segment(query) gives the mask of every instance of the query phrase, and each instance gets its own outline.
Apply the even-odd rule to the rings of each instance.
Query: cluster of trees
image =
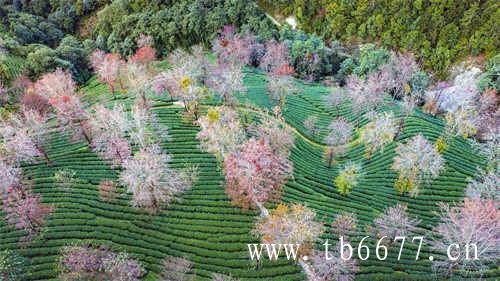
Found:
[[[129,257],[127,253],[123,252],[117,253],[104,246],[95,247],[88,245],[75,245],[62,247],[60,261],[61,272],[60,277],[64,280],[99,280],[122,281],[139,281],[146,271],[139,262]]]
[[[297,19],[301,28],[305,30],[347,43],[356,43],[364,41],[378,42],[393,49],[414,51],[423,62],[425,67],[432,70],[441,77],[445,76],[450,65],[457,60],[468,55],[477,55],[484,53],[488,56],[496,55],[500,42],[495,33],[496,23],[498,16],[499,5],[497,1],[466,2],[456,1],[435,2],[431,1],[393,1],[374,4],[369,1],[316,0],[307,2],[267,1],[261,1],[280,14],[293,14]]]

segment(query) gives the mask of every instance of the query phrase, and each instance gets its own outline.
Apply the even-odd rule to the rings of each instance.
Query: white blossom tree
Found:
[[[354,126],[344,118],[340,117],[333,120],[328,128],[329,132],[324,140],[328,147],[325,151],[325,157],[327,160],[328,166],[331,167],[333,160],[335,155],[341,155],[345,153],[346,148],[346,144],[352,140],[354,131]]]
[[[94,109],[94,113],[89,120],[89,126],[93,136],[93,141],[92,146],[94,151],[96,151],[101,158],[112,161],[113,166],[121,165],[131,154],[131,148],[126,138],[132,127],[132,123],[129,119],[122,105],[117,105],[112,109],[108,109],[101,105],[97,105]]]
[[[396,236],[408,236],[410,233],[415,231],[416,227],[420,222],[419,220],[412,218],[408,215],[407,209],[407,205],[398,204],[398,205],[393,206],[386,209],[383,214],[374,219],[374,229],[377,237],[381,238],[385,236],[389,241],[393,241]]]
[[[398,180],[396,181],[395,186],[401,193],[408,192],[414,196],[418,194],[419,189],[422,184],[427,183],[438,177],[440,173],[444,168],[444,159],[433,144],[428,141],[420,134],[419,134],[409,140],[404,144],[400,144],[396,149],[396,155],[393,160],[392,169],[399,172]]]
[[[375,115],[371,117],[371,121],[360,131],[360,142],[364,144],[366,148],[366,157],[370,158],[373,153],[377,150],[380,150],[383,154],[384,146],[392,142],[397,132],[397,128],[396,123],[394,116],[392,112],[383,112]]]
[[[245,134],[239,119],[238,113],[228,107],[222,106],[224,107],[214,107],[209,109],[207,115],[199,118],[197,122],[201,129],[197,136],[200,141],[200,148],[211,153],[215,154],[218,159],[221,160],[227,155],[237,150],[238,146],[242,144],[246,139]]]
[[[177,199],[179,195],[190,188],[190,183],[180,172],[173,169],[169,166],[170,156],[162,151],[157,145],[143,148],[123,162],[123,170],[120,175],[119,179],[122,184],[127,187],[128,192],[132,193],[132,205],[135,207],[143,208],[147,211],[152,212],[158,211],[162,206],[169,205],[172,201]]]

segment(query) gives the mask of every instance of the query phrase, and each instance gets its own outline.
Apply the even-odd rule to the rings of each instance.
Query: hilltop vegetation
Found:
[[[351,46],[325,41],[319,36],[283,27],[277,30],[254,4],[247,5],[242,1],[182,1],[169,3],[125,0],[108,3],[89,0],[64,3],[10,1],[1,12],[9,14],[9,28],[0,34],[13,44],[1,51],[5,79],[0,86],[0,280],[127,281],[151,280],[168,281],[193,280],[231,281],[258,280],[495,280],[499,278],[500,234],[499,185],[499,144],[498,55],[489,59],[483,70],[468,64],[455,65],[452,80],[440,81],[411,54],[369,44]],[[295,260],[285,258],[251,260],[248,244],[259,243],[298,245]],[[72,34],[83,21],[96,21],[96,27],[83,43]],[[470,243],[476,245],[480,259],[465,259]],[[351,259],[345,259],[345,242],[355,246]],[[36,44],[15,41],[31,32]],[[46,39],[58,29],[62,34],[56,43]],[[447,250],[452,243],[459,244],[451,259]],[[330,240],[329,259],[325,259],[324,241]],[[19,24],[33,28],[16,27],[15,17],[26,18]],[[56,21],[78,14],[73,21]],[[422,246],[411,240],[422,236]],[[403,235],[407,244],[399,244]]]

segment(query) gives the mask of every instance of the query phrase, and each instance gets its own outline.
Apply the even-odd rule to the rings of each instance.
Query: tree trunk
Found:
[[[398,137],[404,128],[405,122],[405,117],[403,116],[400,120],[398,126],[394,139],[395,140],[397,140]]]
[[[107,84],[109,85],[109,88],[112,94],[113,98],[113,100],[116,100],[116,97],[114,85],[111,83]]]
[[[49,157],[44,148],[42,147],[44,146],[37,145],[36,147],[46,161],[48,166],[51,167],[52,167],[52,162]]]
[[[314,271],[311,268],[309,264],[308,264],[303,260],[299,260],[299,263],[303,269],[306,274],[308,278],[307,280],[316,280],[315,277]]]
[[[80,121],[80,126],[82,134],[87,142],[88,142],[88,143],[90,147],[92,143],[91,139],[86,131],[83,121]]]
[[[256,202],[256,205],[260,211],[261,214],[259,215],[262,217],[268,217],[269,215],[269,211],[264,207],[262,203],[258,202]]]

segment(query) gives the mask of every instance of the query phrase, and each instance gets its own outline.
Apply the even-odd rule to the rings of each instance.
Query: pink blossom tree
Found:
[[[253,138],[244,143],[240,150],[232,153],[224,158],[224,171],[226,178],[226,192],[229,196],[233,204],[243,207],[245,209],[258,207],[262,215],[266,215],[267,211],[263,206],[266,201],[279,199],[281,195],[282,187],[292,175],[293,165],[286,157],[274,153],[269,145],[265,143],[264,139],[258,141]]]
[[[122,105],[117,105],[112,109],[108,109],[101,105],[97,105],[94,109],[94,113],[89,120],[89,126],[93,136],[93,140],[92,144],[93,150],[97,152],[99,156],[103,159],[112,161],[113,166],[120,165],[131,155],[131,147],[126,139],[127,135],[131,130],[132,124]]]
[[[117,83],[120,77],[120,70],[126,62],[120,57],[120,55],[116,53],[109,53],[102,56],[104,57],[97,59],[101,61],[92,62],[93,67],[100,81],[107,84],[114,98],[116,98],[115,84]],[[100,50],[98,50],[93,53],[100,52]],[[97,54],[96,57],[100,57]]]
[[[250,130],[252,135],[257,139],[262,139],[271,149],[273,153],[279,156],[286,157],[286,158],[290,155],[291,151],[294,146],[295,139],[292,130],[288,127],[283,119],[279,117],[278,118],[274,118],[262,112],[260,123],[252,125]]]
[[[276,101],[280,108],[284,108],[286,100],[288,96],[298,92],[299,88],[295,86],[292,76],[290,75],[294,73],[293,67],[289,67],[287,63],[275,69],[271,72],[267,76],[268,81],[267,88],[269,95],[271,101]]]
[[[418,194],[420,186],[425,183],[428,184],[432,180],[438,177],[440,173],[444,168],[444,159],[433,144],[428,141],[420,134],[419,134],[409,140],[404,144],[400,144],[396,149],[396,155],[393,160],[392,169],[399,172],[399,177],[395,184],[396,189],[402,193],[407,192],[414,196]]]
[[[162,206],[167,205],[178,198],[178,196],[189,188],[191,184],[182,173],[173,169],[169,166],[170,156],[162,151],[158,146],[143,147],[133,156],[128,158],[123,164],[123,170],[120,175],[119,179],[121,183],[128,188],[128,192],[132,193],[132,206],[142,208],[149,212],[157,212]]]
[[[155,49],[150,46],[144,46],[137,49],[137,50],[134,55],[130,57],[130,61],[136,63],[149,67],[151,63],[155,61],[156,59],[156,53]]]
[[[135,103],[140,106],[144,108],[150,108],[149,94],[152,90],[153,82],[153,78],[147,68],[142,64],[137,63],[129,61],[125,66],[126,83],[128,91],[128,94],[135,98]]]
[[[198,111],[199,103],[203,98],[207,96],[207,90],[202,84],[205,74],[205,67],[206,63],[202,51],[199,47],[192,47],[192,55],[183,50],[176,50],[169,56],[169,60],[174,67],[157,75],[153,80],[152,84],[153,90],[158,94],[163,94],[167,89],[172,100],[174,97],[180,99],[185,108],[186,113],[193,116],[198,120]]]
[[[344,153],[346,149],[345,145],[351,141],[354,133],[354,128],[352,124],[345,119],[341,117],[333,120],[328,128],[329,132],[324,140],[328,147],[325,151],[325,157],[327,160],[328,166],[331,167],[333,161],[334,155],[340,155]]]
[[[288,63],[288,49],[285,43],[279,42],[273,41],[275,40],[271,40],[265,43],[265,47],[266,51],[264,55],[261,60],[260,67],[261,68],[266,71],[269,72],[276,68]]]
[[[67,246],[62,248],[60,261],[61,273],[60,277],[64,280],[98,280],[121,281],[139,281],[145,272],[141,264],[137,261],[131,258],[126,252],[117,253],[104,246],[97,247],[93,247],[86,245],[77,245],[73,246]]]
[[[9,224],[13,225],[18,230],[22,230],[26,232],[25,240],[30,241],[40,230],[41,226],[42,226],[47,215],[51,212],[53,208],[41,203],[41,197],[38,195],[33,195],[29,188],[18,185],[16,186],[12,186],[8,188],[3,198],[3,210],[6,214],[5,218]]]
[[[234,105],[236,102],[234,95],[235,92],[245,92],[246,88],[243,83],[243,79],[244,75],[241,66],[237,64],[226,64],[219,62],[218,63],[209,65],[208,69],[211,74],[207,79],[206,83],[211,91],[217,93],[221,95],[225,104],[230,105]]]
[[[25,92],[22,98],[21,103],[23,111],[33,111],[37,113],[41,116],[44,116],[48,114],[50,110],[50,104],[47,98],[33,92],[32,88],[31,88]]]
[[[353,258],[351,259],[345,260],[341,258],[341,250],[338,245],[335,250],[326,252],[322,251],[314,251],[312,258],[312,263],[313,275],[309,277],[309,281],[353,281],[356,273],[360,270],[357,260]],[[347,251],[349,250],[345,249],[344,256],[349,256]]]
[[[340,237],[341,236],[345,238],[346,238],[350,235],[352,235],[356,232],[357,219],[356,215],[353,213],[343,212],[336,215],[334,220],[331,225],[332,233]]]
[[[58,68],[55,72],[46,74],[44,75],[35,83],[34,88],[35,93],[48,97],[49,102],[56,111],[58,120],[66,131],[69,127],[74,133],[74,137],[77,138],[81,136],[91,145],[91,137],[88,132],[88,128],[86,123],[88,116],[85,110],[79,94],[76,91],[76,84],[73,80],[71,74]]]
[[[216,38],[212,45],[213,46],[212,50],[217,56],[220,62],[224,64],[237,64],[242,65],[250,63],[251,51],[251,37],[243,37],[235,32],[236,31],[234,26],[225,26],[222,31],[219,37]]]
[[[495,201],[482,199],[471,199],[465,198],[463,204],[451,206],[446,204],[441,204],[440,222],[434,229],[438,235],[431,242],[431,247],[440,252],[446,253],[449,247],[450,247],[450,255],[457,258],[456,260],[447,258],[440,260],[435,260],[433,266],[440,270],[444,270],[448,277],[455,269],[460,269],[466,272],[480,272],[485,268],[485,264],[496,261],[500,255],[500,212]],[[449,246],[456,243],[459,247],[451,247]],[[469,258],[467,258],[466,250],[469,252]]]
[[[197,136],[200,141],[200,148],[205,151],[212,153],[220,160],[222,160],[228,155],[236,151],[239,145],[246,140],[246,136],[242,126],[237,112],[229,107],[222,106],[209,108],[206,116],[200,117],[197,122],[201,129]]]
[[[386,85],[381,79],[380,74],[381,73],[378,72],[369,74],[367,78],[364,80],[355,75],[351,75],[347,78],[346,87],[348,96],[351,101],[352,110],[356,113],[367,111],[375,110],[384,104],[387,91]]]
[[[324,97],[324,101],[327,106],[334,107],[336,110],[337,119],[340,115],[340,106],[344,103],[349,99],[349,95],[348,97],[347,92],[344,88],[337,87],[333,87],[330,91],[330,94]]]
[[[256,226],[254,233],[261,236],[263,243],[282,244],[301,244],[298,253],[299,257],[309,254],[314,244],[321,234],[323,230],[323,225],[316,221],[316,214],[312,210],[305,206],[300,204],[294,204],[289,206],[281,204],[267,216],[261,217]]]
[[[48,165],[52,165],[45,148],[45,144],[48,136],[46,120],[47,120],[47,116],[41,115],[35,111],[28,111],[24,110],[21,115],[13,115],[9,121],[0,120],[0,135],[3,139],[5,153],[12,159],[17,162],[28,161],[34,161],[36,157],[40,156],[44,157]]]
[[[399,98],[405,95],[409,95],[411,90],[409,83],[414,74],[419,71],[419,67],[414,58],[413,54],[409,53],[392,53],[390,62],[380,67],[379,72],[378,70],[379,75],[380,83],[383,83],[385,88],[389,91],[393,92],[394,96]]]
[[[17,186],[20,185],[21,181],[22,172],[21,169],[11,163],[7,162],[6,159],[2,159],[2,157],[0,157],[0,194],[4,194],[7,190],[9,188],[13,186]]]
[[[393,206],[386,209],[383,214],[374,219],[374,229],[377,237],[381,238],[385,236],[392,242],[393,242],[396,236],[408,236],[411,232],[415,231],[416,227],[420,222],[419,220],[409,217],[407,210],[407,205],[402,205],[398,204],[398,205]]]

